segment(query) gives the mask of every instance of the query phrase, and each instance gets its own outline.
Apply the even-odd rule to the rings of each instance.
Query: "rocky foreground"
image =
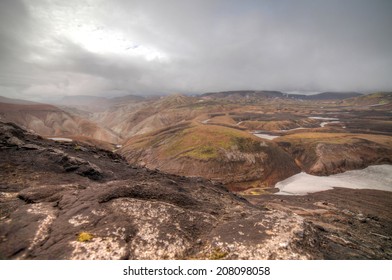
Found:
[[[198,178],[187,178],[131,166],[117,154],[79,143],[60,143],[45,139],[21,129],[12,123],[0,123],[0,259],[332,259],[392,259],[392,253],[392,194],[388,192],[364,190],[349,190],[337,189],[307,196],[289,197],[272,195],[249,197],[249,201],[227,191],[222,184]]]

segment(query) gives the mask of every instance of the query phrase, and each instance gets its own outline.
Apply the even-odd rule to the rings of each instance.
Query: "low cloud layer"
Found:
[[[375,91],[392,89],[392,54],[392,1],[371,0],[321,1],[317,0],[239,1],[98,1],[39,1],[1,0],[0,7],[0,95],[16,98],[34,99],[53,98],[68,95],[83,95],[116,96],[128,94],[146,95],[176,92],[191,93],[243,89],[274,89],[286,91]]]

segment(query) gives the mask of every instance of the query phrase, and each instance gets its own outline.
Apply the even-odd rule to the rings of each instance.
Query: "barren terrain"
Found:
[[[210,259],[365,259],[391,259],[391,192],[335,190],[302,197],[266,196],[249,196],[252,203],[228,191],[223,185],[200,178],[188,178],[130,166],[119,155],[91,146],[69,142],[57,143],[27,132],[12,124],[0,123],[1,134],[0,229],[0,257],[4,259]]]
[[[353,93],[343,94],[339,100],[332,92],[308,98],[267,91],[215,92],[191,97],[178,94],[161,98],[141,99],[130,96],[114,100],[79,98],[80,106],[73,106],[72,101],[61,107],[2,98],[0,109],[0,258],[7,259],[391,259],[392,192],[371,189],[361,185],[362,190],[337,188],[332,183],[325,192],[325,186],[311,186],[315,193],[297,196],[278,195],[277,183],[302,172],[317,176],[325,176],[392,163],[392,93],[376,93],[364,96]],[[383,181],[391,180],[388,173]]]

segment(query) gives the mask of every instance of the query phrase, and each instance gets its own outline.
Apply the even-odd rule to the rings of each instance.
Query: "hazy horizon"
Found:
[[[100,96],[92,94],[88,95],[83,94],[71,95],[42,96],[37,96],[33,98],[15,98],[11,96],[0,95],[0,97],[10,98],[11,99],[31,101],[41,103],[46,103],[61,104],[62,101],[68,98],[79,97],[103,98],[110,99],[125,97],[130,96],[150,98],[156,98],[180,94],[180,95],[197,97],[202,95],[206,93],[210,93],[212,92],[192,93],[171,92],[173,93],[159,93],[146,95],[138,94],[124,94],[120,95]],[[242,90],[238,90],[216,91],[217,92],[229,92],[252,91],[273,91],[282,92],[283,94],[296,95],[305,95],[309,96],[328,92],[326,91],[282,91],[270,89],[268,90],[254,90],[244,89]],[[364,95],[374,93],[372,92],[356,92]],[[346,91],[335,91],[341,93],[350,93],[352,92]]]
[[[130,95],[163,95],[173,93],[198,94],[207,92],[251,89],[296,92],[354,91],[363,93],[392,90],[392,56],[390,50],[392,43],[392,2],[384,0],[368,1],[312,1],[308,0],[292,1],[166,1],[164,6],[161,1],[43,1],[3,0],[0,6],[0,96],[30,100],[56,100],[63,96],[86,95],[112,97]]]

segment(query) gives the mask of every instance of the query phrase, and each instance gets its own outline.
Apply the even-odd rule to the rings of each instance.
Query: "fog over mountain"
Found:
[[[360,0],[332,1],[305,0],[295,1],[166,1],[61,1],[43,1],[1,0],[0,8],[0,95],[8,97],[33,100],[54,99],[64,96],[89,95],[110,97],[131,94],[146,95],[176,92],[193,93],[244,89],[294,91],[357,91],[361,92],[391,90],[392,58],[391,54],[392,36],[392,1],[383,0],[364,1]]]

